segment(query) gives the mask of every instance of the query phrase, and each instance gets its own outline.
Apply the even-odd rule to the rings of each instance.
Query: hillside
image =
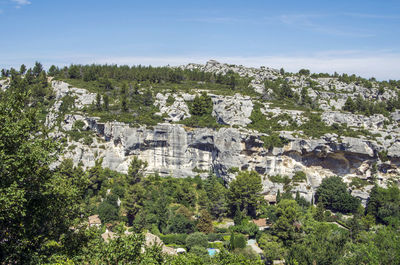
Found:
[[[239,170],[254,170],[263,176],[263,185],[265,193],[276,194],[277,190],[290,189],[293,194],[299,191],[309,202],[324,177],[336,175],[341,176],[352,191],[353,195],[362,199],[364,205],[374,183],[384,186],[391,182],[397,183],[398,167],[400,151],[398,122],[400,118],[398,91],[398,81],[382,82],[344,75],[310,74],[307,69],[294,74],[263,67],[258,69],[218,63],[212,60],[203,65],[191,64],[174,68],[136,68],[89,66],[72,66],[67,69],[52,69],[54,77],[50,83],[55,97],[49,106],[46,123],[53,131],[54,137],[67,140],[65,158],[72,158],[75,164],[82,163],[84,167],[93,167],[96,161],[101,159],[103,167],[126,173],[133,155],[148,163],[147,173],[157,173],[163,176],[183,177],[199,175],[205,177],[211,172],[229,182]],[[195,113],[193,103],[196,96],[200,96],[205,91],[204,101],[211,99],[212,103],[204,113]],[[290,180],[297,172],[304,172],[306,177],[300,180],[283,182],[283,177],[288,176]],[[90,75],[99,75],[90,80]]]
[[[193,64],[177,67],[160,67],[101,65],[73,65],[61,69],[53,65],[46,73],[39,62],[31,69],[3,70],[0,82],[0,242],[0,264],[309,264],[396,264],[400,263],[399,238],[400,217],[399,160],[400,81],[380,81],[345,75],[312,74],[304,68],[295,74],[263,67],[259,69],[223,64],[212,60],[203,65]]]

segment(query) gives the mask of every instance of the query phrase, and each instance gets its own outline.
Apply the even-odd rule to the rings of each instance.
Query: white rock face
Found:
[[[369,117],[362,115],[357,115],[349,113],[343,113],[336,111],[325,111],[322,115],[322,119],[326,124],[331,125],[335,123],[345,124],[350,127],[356,127],[360,128],[361,127],[371,129],[379,129],[383,128],[384,122],[389,120],[381,114],[376,114]]]
[[[190,64],[181,69],[197,69],[218,74],[224,74],[230,71],[253,78],[250,85],[262,96],[254,98],[237,94],[233,96],[224,96],[209,94],[213,102],[213,115],[219,123],[227,126],[217,130],[202,128],[189,128],[175,123],[190,117],[190,113],[187,102],[192,101],[197,93],[157,94],[155,103],[160,109],[159,115],[165,115],[165,122],[151,128],[142,127],[134,128],[122,123],[116,122],[101,123],[97,117],[87,117],[83,111],[79,112],[86,105],[91,105],[97,96],[83,89],[74,88],[63,82],[52,81],[56,96],[56,101],[47,118],[47,125],[53,128],[63,97],[69,94],[75,98],[75,106],[78,112],[64,116],[60,129],[70,131],[77,120],[85,122],[84,130],[91,130],[97,135],[90,146],[71,141],[64,157],[73,159],[74,163],[82,162],[85,167],[93,167],[97,159],[103,158],[102,166],[121,172],[127,172],[131,160],[135,155],[148,163],[147,173],[158,173],[163,176],[185,177],[199,174],[205,178],[210,171],[230,182],[236,175],[228,170],[232,168],[255,170],[262,175],[264,190],[272,194],[283,189],[283,185],[269,181],[268,175],[285,175],[292,177],[296,171],[305,171],[307,180],[297,184],[293,188],[292,193],[297,191],[309,201],[324,177],[336,175],[341,176],[348,184],[354,176],[366,179],[372,175],[373,168],[377,168],[378,183],[384,186],[389,178],[398,176],[400,164],[400,111],[391,112],[390,119],[381,115],[365,116],[337,111],[341,109],[348,97],[356,98],[359,94],[366,100],[388,100],[397,96],[394,90],[386,90],[380,95],[377,86],[366,88],[354,83],[347,84],[339,81],[335,78],[315,78],[298,75],[282,76],[277,70],[263,67],[259,69],[223,64],[210,60],[206,65]],[[269,99],[273,94],[272,89],[264,89],[264,81],[284,78],[292,86],[295,93],[301,93],[302,87],[308,87],[308,95],[323,110],[321,118],[328,126],[337,123],[376,134],[376,136],[345,137],[331,133],[325,135],[319,139],[310,139],[303,136],[301,131],[281,131],[279,135],[289,141],[284,147],[267,150],[263,147],[263,134],[247,129],[256,99],[262,104],[261,112],[268,117],[285,117],[277,123],[288,126],[287,116],[299,125],[307,121],[303,111],[277,108],[262,99]],[[368,194],[369,186],[351,191],[354,196],[359,197],[365,204]],[[389,161],[383,163],[378,156],[386,151]],[[64,136],[62,132],[57,131],[52,134],[55,139]],[[170,95],[175,99],[168,107],[167,100]],[[310,88],[310,80],[316,82],[315,89]]]
[[[365,175],[370,165],[377,160],[376,151],[378,147],[375,142],[357,138],[343,137],[340,142],[333,136],[329,136],[322,139],[301,139],[288,136],[290,143],[282,148],[274,148],[271,153],[263,148],[263,143],[260,139],[261,134],[247,132],[237,128],[222,128],[218,131],[206,128],[186,130],[183,125],[166,123],[157,125],[152,130],[144,127],[132,128],[119,122],[99,123],[97,119],[87,118],[83,121],[92,130],[104,140],[97,140],[89,147],[78,143],[74,151],[69,152],[66,156],[72,158],[76,164],[81,162],[88,167],[94,166],[95,159],[103,158],[102,166],[121,172],[127,172],[131,159],[135,156],[148,163],[147,173],[158,173],[163,176],[185,177],[197,175],[198,170],[205,173],[199,173],[205,177],[211,171],[229,181],[236,176],[227,171],[234,166],[240,169],[255,170],[264,176],[271,175],[284,175],[293,176],[296,171],[304,171],[308,179],[294,187],[294,192],[298,190],[305,198],[310,200],[324,177],[336,175],[342,176],[355,175]],[[280,184],[273,183],[265,176],[263,183],[265,191],[274,192],[284,187]],[[67,117],[65,121],[80,119],[80,117]],[[197,172],[192,172],[195,167]]]
[[[156,96],[156,98],[155,105],[159,107],[161,116],[163,114],[167,114],[169,118],[166,118],[166,121],[175,122],[177,122],[187,118],[191,116],[189,112],[189,109],[184,99],[181,95],[176,94],[172,95],[168,93],[164,95],[160,93],[159,92]],[[173,96],[174,100],[173,104],[169,106],[167,104],[167,100],[169,96]]]
[[[211,95],[213,103],[213,111],[212,115],[216,117],[218,123],[229,125],[245,126],[251,122],[249,118],[252,112],[253,108],[253,103],[250,97],[246,96],[243,96],[239,94],[235,94],[234,96],[223,96]]]
[[[96,99],[96,94],[88,92],[87,89],[75,88],[64,82],[60,81],[52,81],[51,83],[55,94],[56,102],[50,110],[48,115],[47,115],[45,124],[49,127],[53,127],[57,118],[60,107],[62,103],[62,98],[68,95],[75,98],[74,103],[74,107],[81,110],[84,106],[92,104]]]

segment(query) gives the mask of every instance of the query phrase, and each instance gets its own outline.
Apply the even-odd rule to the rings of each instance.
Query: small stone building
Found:
[[[91,215],[93,216],[89,216],[88,219],[89,223],[89,227],[97,226],[97,227],[101,226],[101,221],[98,215]]]

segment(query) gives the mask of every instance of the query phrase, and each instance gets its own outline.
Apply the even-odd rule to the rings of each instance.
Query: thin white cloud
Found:
[[[282,24],[299,29],[300,30],[305,30],[312,31],[324,34],[338,36],[356,37],[363,38],[373,37],[376,35],[369,32],[362,31],[357,29],[342,29],[323,24],[323,23],[316,21],[318,19],[322,19],[326,20],[330,17],[336,16],[338,15],[328,14],[292,14],[290,15],[284,14],[279,16],[279,20]]]
[[[28,0],[13,0],[11,1],[17,4],[16,7],[17,8],[21,8],[21,7],[26,5],[30,5],[32,3]]]
[[[400,16],[396,15],[383,15],[377,14],[359,13],[343,13],[343,15],[351,17],[369,19],[378,19],[395,20],[400,19]]]

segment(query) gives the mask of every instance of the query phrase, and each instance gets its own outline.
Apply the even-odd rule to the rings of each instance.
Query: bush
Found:
[[[270,151],[274,147],[280,147],[280,148],[289,143],[289,140],[285,139],[286,138],[281,137],[276,133],[271,133],[271,135],[267,136],[261,136],[260,138],[263,142],[263,144],[264,148]]]
[[[81,120],[76,120],[74,123],[72,128],[75,130],[82,130],[85,125],[85,123]]]
[[[224,243],[222,242],[209,242],[208,244],[208,248],[223,249],[224,247]]]
[[[306,181],[307,179],[306,174],[302,171],[299,171],[295,172],[295,174],[292,179],[293,182],[299,182]]]
[[[211,233],[207,235],[208,242],[209,241],[211,242],[216,241],[223,241],[224,239],[223,240],[223,235],[221,234]]]
[[[166,101],[166,106],[170,106],[174,104],[175,100],[175,98],[171,95],[169,95]]]
[[[200,232],[195,232],[195,233],[188,235],[186,239],[186,246],[189,250],[195,246],[206,248],[208,245],[208,240],[206,235]]]
[[[224,227],[216,227],[215,230],[216,233],[222,233],[220,234],[227,233],[229,229]]]
[[[276,176],[268,176],[268,178],[271,182],[276,183],[288,184],[292,181],[291,180],[288,176],[274,175]]]
[[[169,220],[168,228],[169,233],[191,233],[194,231],[195,225],[194,227],[194,222],[182,214],[178,214],[180,213],[176,214]]]
[[[180,245],[185,245],[186,243],[186,239],[188,235],[186,234],[168,234],[166,235],[160,235],[160,239],[165,243],[163,244],[169,245],[173,244]]]
[[[208,252],[206,248],[207,247],[197,246],[193,246],[189,251],[189,253],[191,253],[197,256],[202,257],[208,257]]]
[[[105,200],[99,205],[98,209],[98,213],[100,218],[103,223],[107,223],[113,221],[115,221],[119,219],[119,211],[118,206],[106,200]]]
[[[230,246],[232,250],[239,248],[245,248],[247,244],[247,240],[245,236],[241,234],[236,234],[232,233],[230,240]]]

